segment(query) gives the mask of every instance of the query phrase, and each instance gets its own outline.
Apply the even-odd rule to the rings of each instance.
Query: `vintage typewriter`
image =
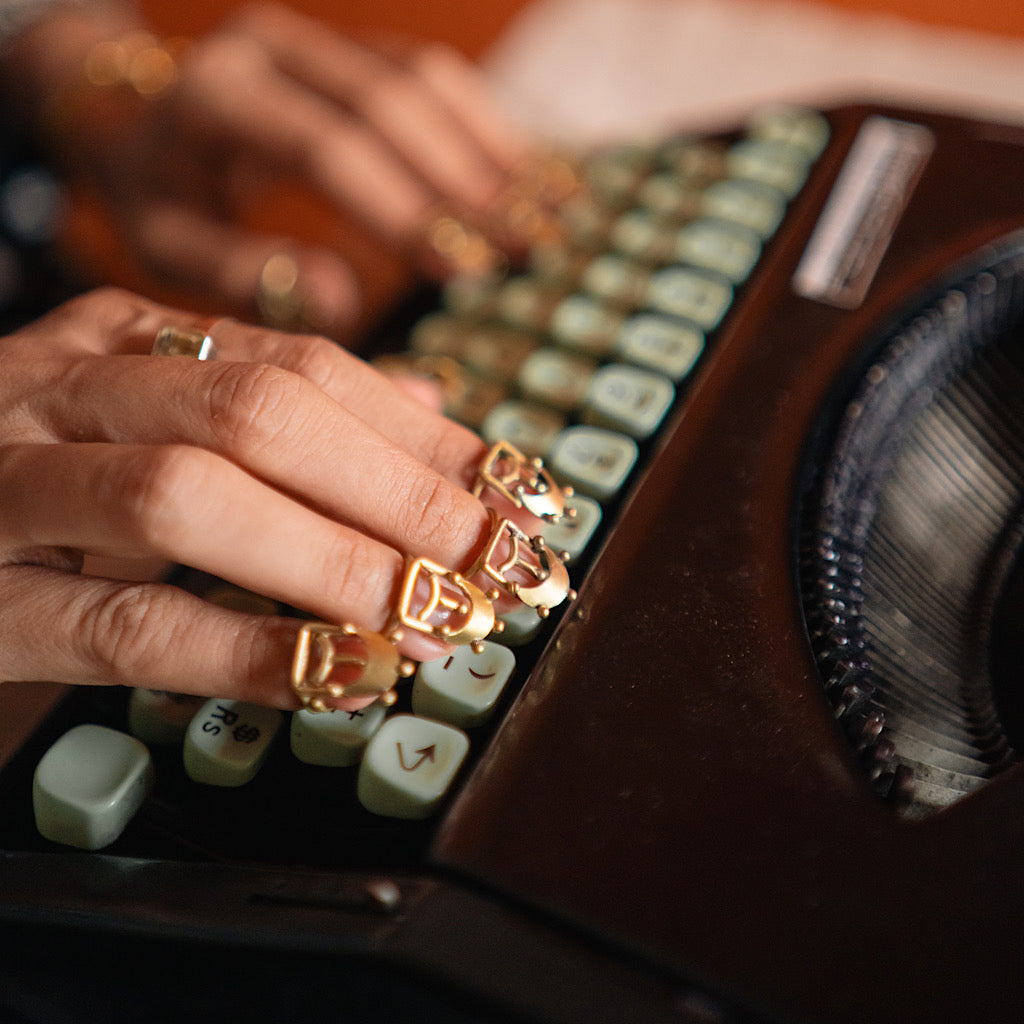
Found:
[[[39,1020],[55,1005],[70,1019],[183,1019],[226,1004],[241,1013],[391,1021],[1019,1021],[1024,1010],[1024,714],[1020,686],[1024,656],[1024,130],[942,114],[861,104],[827,111],[768,109],[734,131],[602,149],[581,163],[587,190],[564,201],[558,231],[535,245],[524,270],[455,281],[382,328],[382,348],[407,349],[445,374],[450,411],[493,441],[506,439],[575,490],[576,517],[551,527],[550,545],[568,550],[575,597],[546,618],[510,616],[506,632],[471,661],[410,682],[383,718],[440,723],[466,752],[431,808],[378,800],[362,781],[379,733],[368,727],[333,766],[300,717],[256,725],[245,707],[190,707],[178,730],[161,737],[129,691],[71,691],[27,721],[0,770],[0,899],[7,1012]],[[144,734],[155,784],[117,837],[96,851],[41,835],[33,793],[47,753],[80,725]],[[225,787],[187,767],[187,722],[227,720],[276,736],[250,782]],[[395,772],[415,776],[434,756],[411,740],[383,742]],[[219,582],[181,574],[180,584],[228,601]]]

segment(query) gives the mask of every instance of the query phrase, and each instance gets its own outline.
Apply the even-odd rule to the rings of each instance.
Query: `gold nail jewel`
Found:
[[[494,607],[487,595],[464,576],[427,558],[419,557],[408,563],[396,611],[397,620],[403,625],[454,645],[469,644],[476,653],[483,649],[482,641],[488,634],[501,632],[504,624],[496,620]]]
[[[397,700],[393,686],[401,678],[407,678],[415,671],[415,663],[401,657],[392,638],[348,624],[336,626],[321,622],[307,622],[301,626],[297,639],[291,678],[292,688],[305,709],[317,712],[329,711],[327,699],[374,697],[389,705]]]
[[[574,494],[572,488],[558,486],[539,458],[529,459],[507,441],[499,440],[491,448],[480,464],[472,493],[479,498],[487,486],[491,487],[518,508],[523,508],[548,522],[558,521],[563,515],[573,517],[576,510],[566,507],[566,500]]]
[[[546,618],[552,608],[576,596],[570,585],[570,580],[563,556],[551,550],[541,536],[529,537],[510,520],[501,518],[490,508],[492,530],[484,549],[466,575],[475,576],[481,572],[495,582],[500,588],[526,605],[535,608],[540,617]],[[498,591],[491,591],[487,595],[490,600],[496,599]],[[503,545],[506,551],[504,557],[498,553]]]
[[[423,556],[408,560],[392,620],[385,635],[350,625],[335,626],[321,622],[304,623],[298,633],[290,684],[304,708],[313,711],[330,711],[328,699],[374,696],[386,705],[396,701],[395,682],[412,674],[416,664],[401,657],[396,649],[406,627],[453,645],[469,645],[474,652],[482,652],[484,638],[503,631],[504,623],[497,618],[493,602],[505,591],[545,619],[552,608],[577,595],[570,585],[565,555],[550,548],[541,536],[529,537],[520,527],[488,507],[492,527],[480,553],[464,575]],[[564,505],[572,490],[559,488],[538,459],[529,460],[508,442],[498,441],[482,461],[474,494],[479,497],[485,487],[491,486],[513,504],[551,522],[575,512]],[[496,585],[485,592],[468,578],[481,574]]]

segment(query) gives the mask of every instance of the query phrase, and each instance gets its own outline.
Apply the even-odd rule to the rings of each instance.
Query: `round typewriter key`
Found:
[[[564,411],[572,411],[583,403],[596,369],[596,364],[586,357],[553,348],[542,348],[531,355],[523,364],[518,375],[518,383],[526,397]]]
[[[597,425],[620,431],[638,440],[646,439],[656,430],[675,398],[675,388],[666,377],[648,370],[622,364],[613,364],[602,367],[593,377],[586,399],[586,421]]]
[[[639,452],[636,442],[622,434],[593,426],[574,426],[568,428],[557,437],[548,458],[549,467],[559,480],[567,482],[575,489],[603,502],[613,497],[622,486],[637,460]]]
[[[805,152],[783,141],[764,139],[747,139],[735,144],[730,150],[728,156],[728,167],[731,174],[737,177],[753,179],[774,186],[790,198],[796,195],[805,181],[810,165],[810,159]]]
[[[674,266],[657,272],[652,278],[648,294],[648,303],[652,309],[689,320],[706,332],[717,326],[732,302],[733,292],[728,282],[718,276],[689,267]]]
[[[568,556],[567,564],[572,565],[583,553],[601,522],[603,515],[601,507],[598,502],[584,495],[575,493],[566,499],[566,507],[575,514],[562,516],[557,522],[545,524],[540,533],[548,546],[553,550]]]
[[[678,261],[691,264],[719,273],[735,285],[741,282],[750,274],[760,254],[760,240],[753,231],[740,225],[708,218],[694,221],[681,228],[676,236],[675,256]]]
[[[750,123],[749,134],[755,138],[784,142],[801,150],[811,159],[816,159],[824,149],[830,134],[829,121],[818,112],[806,108],[786,106],[774,106],[757,113]]]
[[[716,182],[707,188],[703,198],[703,212],[710,216],[746,226],[757,233],[761,239],[766,239],[772,235],[781,221],[785,211],[786,200],[784,195],[772,185],[747,179],[729,178]]]
[[[480,432],[484,440],[492,445],[504,439],[529,457],[544,457],[566,423],[564,415],[550,408],[522,401],[504,401],[493,407],[481,424]]]
[[[469,647],[457,648],[447,657],[421,664],[413,684],[412,707],[416,714],[440,720],[461,728],[471,728],[482,724],[490,718],[498,700],[515,669],[515,657],[509,648],[492,641],[484,641],[482,650],[476,653]]]
[[[622,314],[612,309],[595,297],[582,294],[573,294],[565,298],[554,310],[551,320],[550,331],[556,341],[566,346],[596,356],[601,356],[610,351],[622,325]]]

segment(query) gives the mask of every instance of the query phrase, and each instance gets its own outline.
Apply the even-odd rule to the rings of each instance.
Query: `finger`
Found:
[[[443,416],[437,407],[437,389],[430,388],[432,408],[424,408],[422,388],[418,396],[339,347],[316,336],[286,334],[262,330],[237,322],[223,321],[210,328],[216,339],[222,358],[272,364],[300,375],[382,435],[421,462],[432,467],[460,486],[469,487],[474,482],[476,468],[486,449],[478,435]]]
[[[37,400],[41,417],[61,423],[62,439],[150,445],[197,445],[225,458],[326,515],[362,531],[408,554],[425,554],[457,569],[487,525],[484,506],[465,489],[482,451],[481,441],[428,410],[349,356],[348,363],[356,379],[374,383],[376,395],[387,394],[390,404],[377,416],[416,417],[434,445],[420,440],[414,453],[396,443],[302,377],[261,363],[115,357],[84,361],[65,377],[62,387],[48,388]],[[416,422],[395,426],[395,432],[412,438]],[[72,390],[77,401],[67,401]]]
[[[183,119],[205,144],[214,139],[225,151],[237,150],[280,171],[308,181],[333,202],[350,209],[375,231],[392,240],[407,240],[415,236],[437,195],[380,139],[331,102],[278,71],[258,45],[225,45],[206,47],[190,62],[175,94]],[[258,105],[251,102],[254,94],[261,96]]]
[[[436,382],[426,377],[396,374],[389,378],[395,386],[435,413],[441,414],[443,403],[443,395]]]
[[[311,329],[337,336],[347,333],[358,320],[361,302],[356,277],[345,262],[327,249],[299,245],[292,240],[259,236],[208,215],[193,205],[164,201],[133,209],[129,229],[139,252],[151,270],[164,280],[186,283],[205,304],[255,312],[263,271],[271,257],[287,252],[294,263],[296,274],[294,301]]]
[[[534,146],[513,126],[496,104],[477,67],[452,48],[440,46],[427,46],[411,53],[407,58],[413,69],[465,127],[494,163],[506,172],[514,172],[532,153]]]
[[[481,210],[504,180],[505,174],[523,154],[523,144],[486,99],[481,81],[468,63],[441,45],[393,57],[337,35],[325,35],[322,25],[285,7],[256,8],[246,22],[247,29],[266,46],[276,65],[291,77],[343,107],[350,108],[375,129],[442,195]]]
[[[5,628],[0,634],[0,678],[7,680],[49,679],[78,684],[117,684],[247,701],[288,710],[299,705],[289,681],[299,622],[293,619],[252,616],[211,605],[192,595],[160,583],[125,583],[68,574],[42,567],[21,565],[0,569],[0,584],[5,595],[0,606]],[[367,700],[344,698],[335,702],[340,709],[355,710]]]
[[[405,562],[397,551],[313,512],[210,453],[183,447],[144,448],[121,445],[16,445],[0,454],[0,482],[5,494],[3,549],[15,553],[38,547],[71,548],[102,557],[135,558],[157,556],[207,572],[331,622],[350,621],[377,632],[389,626]],[[437,656],[438,645],[424,635],[412,634],[402,643],[405,654],[417,658]]]

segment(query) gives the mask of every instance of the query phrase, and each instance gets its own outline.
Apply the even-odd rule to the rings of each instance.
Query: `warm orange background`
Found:
[[[512,17],[530,0],[294,0],[292,6],[316,15],[342,31],[392,31],[451,42],[473,57],[483,52]],[[931,24],[954,25],[1012,36],[1024,36],[1024,2],[1020,0],[874,0],[829,0],[832,6],[900,15]],[[142,7],[160,31],[195,35],[217,23],[226,13],[238,5],[238,0],[205,0],[201,4],[181,0],[172,6],[160,0],[142,0]]]
[[[357,35],[397,34],[452,44],[472,58],[483,54],[520,10],[532,0],[282,0],[342,32]],[[299,189],[262,198],[254,207],[251,226],[261,231],[281,233],[332,246],[343,252],[360,279],[365,305],[365,321],[370,323],[404,286],[406,273],[393,256],[355,223],[321,207]],[[934,25],[954,25],[1009,36],[1024,37],[1024,0],[990,0],[981,4],[964,0],[818,0],[836,7],[899,15]],[[84,204],[72,226],[70,242],[82,265],[91,265],[98,280],[111,280],[181,306],[196,306],[195,296],[168,291],[141,276],[137,266],[120,257],[118,243],[102,213]],[[137,0],[155,32],[197,38],[225,19],[246,0],[179,0],[174,5],[161,0]]]

